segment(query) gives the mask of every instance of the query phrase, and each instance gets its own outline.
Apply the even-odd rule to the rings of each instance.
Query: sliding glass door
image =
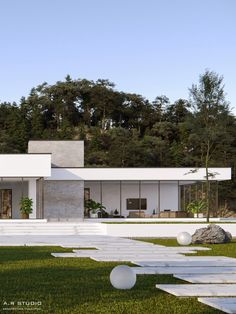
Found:
[[[0,189],[0,218],[3,219],[8,219],[12,218],[12,190],[10,189]]]

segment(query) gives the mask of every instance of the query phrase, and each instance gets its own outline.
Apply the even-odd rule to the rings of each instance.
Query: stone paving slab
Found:
[[[77,245],[79,244],[77,242],[77,244],[61,245],[60,246],[64,248],[79,249],[88,248],[92,249],[93,248],[97,249],[98,248],[94,246],[96,245],[88,244],[84,245],[86,244]]]
[[[164,291],[176,296],[182,297],[207,296],[220,296],[224,297],[225,296],[229,297],[232,296],[232,297],[236,296],[236,284],[157,284],[156,287],[157,288]]]
[[[122,246],[120,246],[124,244],[119,244],[119,246],[115,246],[116,249],[119,250],[121,249],[126,250],[132,249],[137,250],[151,250],[149,251],[155,250],[161,253],[161,252],[165,252],[165,251],[178,253],[181,252],[187,253],[190,251],[209,251],[207,250],[199,250],[198,248],[190,247],[159,247],[155,245],[151,246],[147,246],[143,245],[142,246],[134,245],[130,245],[132,244]],[[111,242],[111,244],[108,243],[104,245],[104,249],[109,248],[114,248],[114,246]]]
[[[116,252],[118,255],[118,253],[122,254],[133,253],[148,254],[158,254],[159,256],[164,255],[171,255],[188,254],[193,254],[193,255],[197,253],[197,251],[176,251],[177,252],[173,251],[164,250],[166,251],[152,250],[145,250],[147,249],[141,250],[132,248],[125,250],[121,248],[119,250],[117,249],[112,248],[108,247],[97,247],[97,249],[103,251],[103,252],[112,253]]]
[[[215,262],[220,262],[231,263],[231,265],[235,263],[236,263],[236,259],[234,258],[227,257],[221,256],[189,256],[179,255],[179,257],[175,260],[176,259],[172,259],[169,262],[176,261],[181,261],[183,260],[185,262],[201,262],[206,261],[204,262],[209,262],[209,265],[207,265],[213,267]],[[151,267],[160,266],[159,261],[160,260],[152,261],[142,261],[142,262],[133,260],[135,261],[133,261],[131,262],[139,266],[146,267]],[[167,263],[168,263],[168,259],[166,262]]]
[[[173,276],[179,279],[187,281],[191,283],[236,283],[236,274],[230,274],[224,273],[226,274],[176,274]]]
[[[188,247],[193,250],[200,251],[209,251],[213,249],[206,247],[195,246],[197,247],[192,246]]]
[[[110,256],[106,255],[102,256],[98,256],[92,255],[94,256],[90,256],[90,258],[96,261],[107,262],[131,262],[132,260],[133,259],[137,257],[132,256]],[[146,259],[145,255],[144,257],[139,257],[137,258],[141,261]],[[154,257],[153,256],[153,261],[154,261],[158,258]],[[168,258],[171,256],[166,257]],[[79,257],[78,255],[77,257]],[[82,257],[81,255],[80,257]]]
[[[130,252],[115,251],[91,250],[73,250],[77,255],[79,257],[88,257],[93,259],[97,261],[131,261],[135,264],[144,267],[179,267],[179,269],[185,267],[205,267],[208,269],[214,267],[220,267],[219,269],[226,267],[236,267],[236,259],[219,256],[202,256],[196,257],[186,256],[178,254],[164,254],[145,252],[134,251]],[[213,273],[212,269],[210,272]],[[203,272],[205,273],[205,269]],[[191,271],[188,273],[192,273]]]
[[[120,247],[119,249],[117,248],[114,249],[114,247],[106,246],[108,247],[103,246],[105,247],[98,247],[98,249],[105,251],[103,252],[124,253],[124,254],[131,253],[137,253],[135,252],[142,253],[153,254],[153,253],[161,255],[164,254],[170,254],[168,255],[174,254],[187,253],[192,252],[192,251],[184,252],[186,251],[177,252],[179,251],[171,251],[167,250],[163,251],[158,251],[160,250],[153,248],[155,249],[143,248],[145,249],[133,248],[127,248],[127,249]],[[81,249],[75,248],[74,247],[74,251],[78,251]],[[195,254],[196,252],[197,251],[193,251]],[[87,248],[91,248],[91,245],[90,247]]]
[[[156,266],[157,267],[236,267],[236,259],[235,261],[221,260],[188,260],[182,259],[176,258],[178,259],[170,259],[172,260],[164,259],[159,259],[155,260],[152,264]],[[147,263],[143,262],[136,263],[143,267],[148,267],[151,263],[152,262]]]
[[[117,259],[118,258],[120,260],[130,260],[138,258],[139,260],[141,259],[146,260],[148,256],[149,259],[156,260],[159,256],[160,255],[152,254],[146,254],[132,253],[128,254],[126,253],[122,253],[104,252],[103,250],[99,251],[93,250],[93,252],[90,251],[92,250],[81,250],[79,251],[74,251],[74,252],[78,257],[83,256],[94,258],[98,258],[101,260],[103,260],[103,258],[111,260]],[[168,256],[167,254],[166,258],[170,258],[169,254]]]
[[[166,252],[171,253],[188,253],[193,251],[196,252],[198,251],[191,249],[186,250],[185,248],[171,249],[173,248],[164,248],[166,249],[155,247],[156,246],[151,247],[147,247],[143,246],[142,247],[138,246],[131,246],[133,245],[126,246],[122,246],[122,244],[121,243],[119,247],[115,247],[111,244],[108,244],[103,246],[95,244],[97,245],[97,246],[102,248],[104,250],[111,250],[115,248],[115,250],[120,251],[120,250],[125,251],[138,251],[143,252],[141,251],[148,252],[157,252],[161,254]]]
[[[216,298],[212,297],[208,298],[201,297],[197,299],[199,300],[198,301],[202,303],[212,307],[216,309],[218,309],[226,313],[233,314],[235,314],[236,312],[236,298]]]
[[[77,257],[75,253],[51,253],[52,256],[56,257],[69,258],[73,257]]]
[[[160,257],[164,255],[166,256],[166,255],[174,257],[186,257],[183,255],[179,255],[182,254],[186,253],[190,254],[194,254],[198,253],[196,251],[182,252],[172,252],[166,251],[162,252],[156,251],[148,251],[130,250],[126,251],[120,250],[114,250],[114,248],[109,250],[101,248],[98,248],[98,250],[103,252],[107,254],[125,254],[123,255],[132,254],[142,254],[144,257],[145,255],[147,256],[146,260],[148,260],[148,256],[156,255]]]
[[[99,245],[105,245],[109,244],[114,246],[121,246],[119,245],[128,246],[130,245],[135,246],[139,246],[141,245],[146,247],[148,246],[152,246],[155,244],[140,241],[104,235],[95,235],[97,236],[91,235],[30,235],[30,237],[27,235],[2,235],[0,239],[0,246],[20,245],[24,246],[25,245],[35,245],[39,244],[47,245],[45,244],[52,245],[60,246],[69,245],[75,245],[84,246],[85,243],[92,245],[96,244]]]
[[[97,250],[93,250],[93,252],[92,252],[89,250],[83,250],[79,251],[72,251],[78,255],[78,257],[84,255],[88,257],[98,257],[103,258],[103,257],[107,258],[110,257],[111,259],[116,258],[124,259],[127,260],[127,259],[132,260],[140,260],[138,261],[149,259],[155,261],[160,259],[163,261],[167,259],[173,258],[173,255],[164,255],[160,256],[160,254],[156,254],[154,253],[150,254],[144,253],[142,254],[138,252],[124,253],[104,252],[102,249],[101,251]],[[85,252],[88,251],[90,252]]]
[[[94,250],[94,252],[84,252],[87,250],[80,250],[82,251],[73,252],[78,253],[79,256],[82,252],[82,254],[87,254],[99,256],[101,257],[106,256],[114,257],[118,257],[123,258],[121,257],[134,259],[140,260],[138,259],[140,258],[145,261],[145,260],[149,259],[155,261],[160,259],[161,260],[173,258],[178,258],[178,255],[174,254],[164,254],[154,253],[144,252],[146,253],[138,252],[116,252],[112,251],[108,252],[101,250]]]
[[[172,274],[176,275],[181,274],[216,274],[221,273],[235,274],[236,272],[236,267],[132,267],[133,271],[137,274]]]

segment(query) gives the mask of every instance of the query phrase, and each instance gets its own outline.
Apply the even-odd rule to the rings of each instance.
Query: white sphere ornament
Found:
[[[132,269],[131,267],[124,265],[119,265],[119,266],[114,267],[110,274],[110,281],[113,287],[117,289],[130,289],[135,285],[136,281],[136,274]]]
[[[177,237],[177,241],[179,245],[181,245],[185,246],[191,244],[192,240],[192,236],[187,232],[182,232],[178,234]]]

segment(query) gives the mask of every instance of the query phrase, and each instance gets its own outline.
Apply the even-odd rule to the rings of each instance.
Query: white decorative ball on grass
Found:
[[[177,240],[178,244],[183,245],[183,246],[191,244],[192,240],[192,236],[187,232],[182,232],[177,235]]]
[[[136,281],[136,274],[132,269],[131,267],[124,265],[119,265],[119,266],[114,267],[110,274],[110,281],[113,287],[117,289],[130,289],[135,285]]]

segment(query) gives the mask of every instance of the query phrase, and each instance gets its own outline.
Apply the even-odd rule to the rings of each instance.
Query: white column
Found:
[[[29,179],[28,190],[28,197],[32,199],[33,201],[33,211],[29,216],[30,219],[35,218],[36,218],[36,203],[37,199],[36,192],[36,179]]]

